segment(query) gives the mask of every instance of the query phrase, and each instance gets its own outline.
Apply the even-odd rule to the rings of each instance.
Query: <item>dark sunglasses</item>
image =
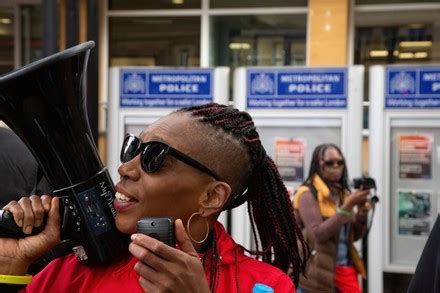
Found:
[[[326,160],[328,161],[323,161],[325,165],[325,166],[330,167],[331,167],[335,165],[338,167],[344,166],[345,164],[344,160]]]
[[[170,146],[165,143],[157,141],[150,141],[142,144],[138,137],[131,134],[128,134],[125,138],[122,147],[120,157],[121,162],[125,163],[131,160],[139,154],[141,154],[141,165],[143,170],[148,173],[158,172],[165,158],[168,154],[185,163],[197,169],[210,175],[217,180],[219,180],[219,176],[201,163]]]

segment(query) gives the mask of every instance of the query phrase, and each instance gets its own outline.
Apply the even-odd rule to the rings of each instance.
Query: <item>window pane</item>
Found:
[[[428,11],[394,12],[391,17],[389,12],[360,13],[356,20],[355,53],[355,63],[367,65],[378,64],[419,64],[440,63],[440,27],[436,21],[440,16],[440,10]]]
[[[354,63],[365,65],[366,72],[364,82],[364,99],[368,101],[369,95],[369,66],[377,64],[428,64],[440,62],[440,27],[437,21],[440,17],[440,10],[432,10],[430,11],[390,12],[368,12],[356,13],[355,20],[356,21]],[[368,107],[364,107],[364,128],[368,128]]]
[[[110,18],[109,23],[110,34],[109,49],[111,66],[137,65],[148,66],[199,66],[200,50],[200,17],[159,17],[155,18],[145,17],[143,18]]]
[[[24,65],[40,59],[42,58],[42,21],[41,16],[42,14],[40,5],[33,5],[25,6],[20,6],[21,18],[21,27],[22,49],[21,56],[22,54],[21,65]]]
[[[201,0],[156,0],[152,1],[146,0],[109,0],[109,10],[122,10],[145,9],[175,9],[186,8],[188,9],[201,8]]]
[[[13,10],[11,9],[2,8],[0,11],[0,75],[10,71],[14,69],[14,49],[13,51],[14,43],[14,27],[13,20],[14,22],[13,14]]]
[[[401,3],[399,4],[406,3],[437,3],[440,1],[438,0],[357,0],[355,1],[356,5],[375,4],[390,4]]]
[[[306,40],[306,15],[255,15],[251,16],[221,16],[213,17],[211,23],[212,26],[213,62],[215,66],[230,66],[232,70],[238,66],[261,66],[304,65],[306,60],[305,56]]]
[[[210,4],[212,8],[226,8],[249,7],[272,7],[293,6],[308,6],[308,0],[273,0],[269,1],[265,0],[211,0]]]

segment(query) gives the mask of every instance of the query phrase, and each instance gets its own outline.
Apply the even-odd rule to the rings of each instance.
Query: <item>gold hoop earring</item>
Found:
[[[190,217],[187,222],[187,224],[186,226],[188,235],[191,240],[192,241],[196,243],[200,244],[204,242],[205,242],[208,237],[209,233],[209,225],[207,219],[206,222],[206,227],[207,229],[205,237],[201,240],[196,240],[191,236],[190,223],[195,215],[201,215],[204,213],[200,212],[194,212]]]

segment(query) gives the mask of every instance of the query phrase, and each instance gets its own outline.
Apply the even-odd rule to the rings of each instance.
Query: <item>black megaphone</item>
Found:
[[[86,72],[90,51],[94,46],[94,41],[89,41],[35,62],[0,77],[0,117],[24,142],[32,152],[54,190],[53,194],[59,197],[62,208],[62,239],[68,239],[75,243],[74,251],[78,258],[91,265],[99,265],[108,264],[122,255],[121,251],[127,251],[127,236],[119,232],[115,226],[113,202],[115,192],[113,183],[106,168],[102,164],[89,127],[86,108]],[[4,237],[26,237],[15,223],[9,212],[0,211],[0,235]]]

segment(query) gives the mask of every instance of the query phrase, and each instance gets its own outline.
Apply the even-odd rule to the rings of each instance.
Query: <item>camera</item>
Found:
[[[353,181],[353,185],[354,189],[359,189],[362,185],[363,189],[364,190],[368,190],[372,189],[376,190],[376,184],[374,179],[370,177],[366,176],[361,176],[363,177],[354,178]],[[379,200],[378,196],[374,194],[371,198],[370,201],[373,205],[379,201]]]
[[[137,232],[144,234],[163,242],[171,247],[175,247],[174,219],[167,217],[147,217],[140,219],[137,223]]]
[[[370,177],[364,176],[356,178],[353,179],[353,185],[354,189],[358,189],[362,186],[364,190],[375,189],[376,189],[376,184],[374,179]]]

